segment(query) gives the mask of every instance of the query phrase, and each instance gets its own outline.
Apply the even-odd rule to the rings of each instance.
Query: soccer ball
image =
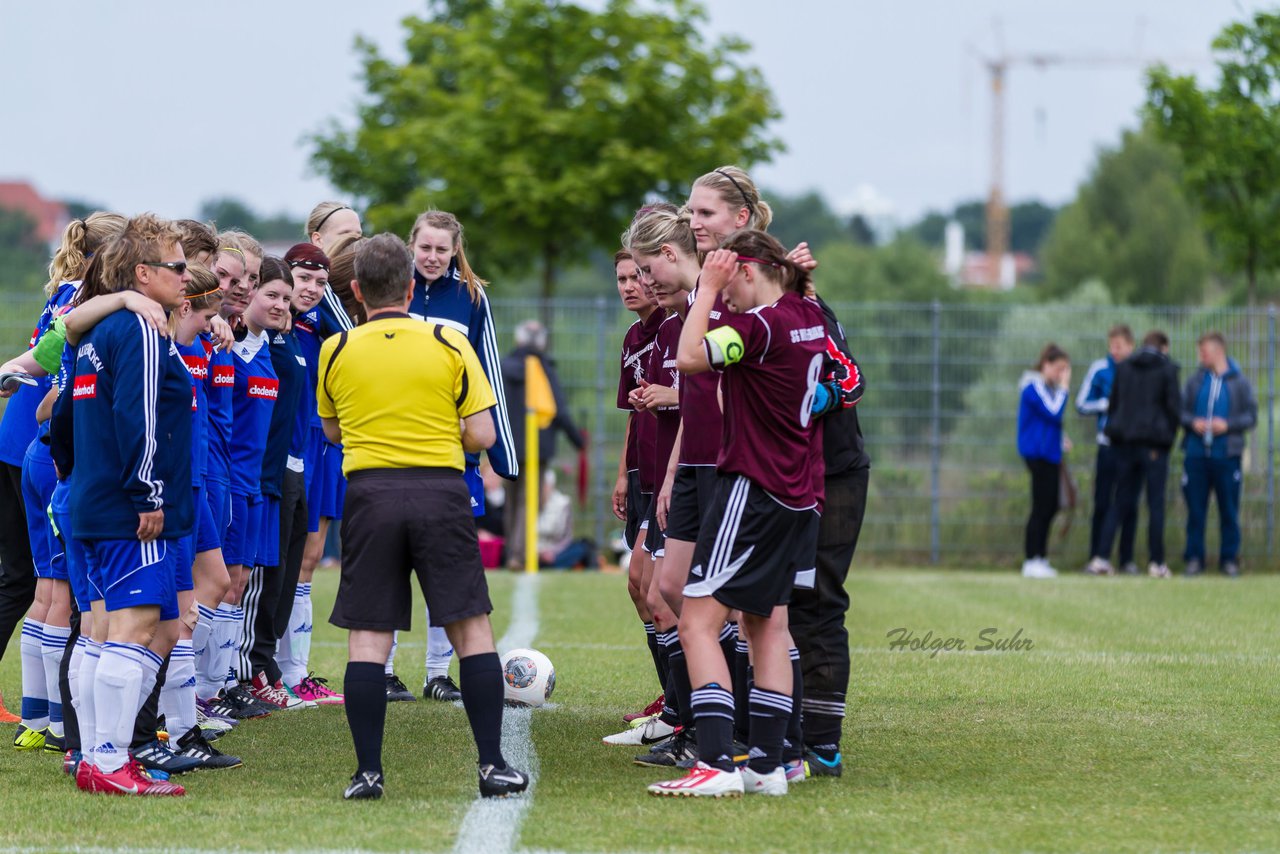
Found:
[[[526,707],[540,707],[551,697],[555,685],[555,670],[549,658],[539,651],[531,649],[515,649],[506,653],[502,659],[505,701],[510,705]]]

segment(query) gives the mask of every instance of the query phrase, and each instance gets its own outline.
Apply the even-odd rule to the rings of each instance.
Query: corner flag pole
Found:
[[[525,362],[525,393],[526,397],[525,432],[525,500],[524,504],[525,520],[524,528],[525,542],[525,573],[537,573],[539,561],[537,546],[537,521],[540,495],[539,444],[538,408],[541,401],[535,400],[535,383],[530,381],[537,374],[541,374],[541,366],[535,356],[527,355]]]

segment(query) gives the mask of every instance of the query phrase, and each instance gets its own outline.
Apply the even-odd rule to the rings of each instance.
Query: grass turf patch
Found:
[[[800,783],[787,798],[705,803],[651,798],[643,787],[667,774],[630,763],[638,749],[602,745],[599,737],[623,728],[619,715],[642,707],[658,692],[650,658],[620,575],[545,574],[538,585],[541,627],[534,645],[552,657],[559,677],[552,707],[533,713],[533,736],[542,772],[518,841],[519,848],[568,851],[1119,850],[1263,850],[1280,848],[1276,645],[1270,629],[1280,577],[1249,577],[1237,582],[1068,577],[1033,583],[1008,573],[876,570],[852,573],[849,625],[853,667],[844,745],[845,777]],[[339,794],[354,765],[349,736],[341,709],[302,710],[246,723],[218,745],[245,758],[244,769],[187,775],[188,798],[158,803],[83,796],[55,770],[56,756],[22,754],[0,745],[0,801],[10,807],[0,846],[63,848],[74,846],[310,849],[449,850],[474,792],[474,750],[462,708],[422,701],[390,706],[385,754],[389,793],[377,804],[344,804]],[[346,651],[342,634],[324,622],[337,574],[317,573],[314,667],[339,689]],[[424,634],[419,624],[401,643],[397,669],[412,690],[422,685]],[[892,650],[890,631],[964,640],[964,651]],[[16,636],[0,668],[10,708],[18,701],[19,660]],[[512,576],[491,573],[498,636],[505,628]],[[976,651],[987,628],[1006,641],[1018,633],[1031,649]]]

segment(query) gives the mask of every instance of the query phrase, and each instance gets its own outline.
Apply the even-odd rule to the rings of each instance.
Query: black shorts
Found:
[[[715,466],[692,466],[682,465],[677,468],[674,480],[668,515],[668,523],[665,533],[667,538],[693,543],[697,541],[702,524],[713,503],[718,478]]]
[[[816,573],[817,551],[822,516],[816,509],[811,512],[812,517],[808,522],[802,536],[803,547],[801,551],[802,558],[797,559],[797,571],[794,584],[795,589],[813,590],[816,584]]]
[[[815,560],[817,514],[811,509],[795,510],[781,504],[747,478],[737,475],[719,476],[714,500],[697,541],[684,594],[686,598],[713,597],[728,608],[768,617],[776,606],[788,604],[798,570],[813,568]]]
[[[429,609],[432,624],[441,627],[468,617],[490,613],[492,609],[480,556],[468,488],[459,470],[440,468],[375,469],[353,472],[348,481],[341,523],[342,559],[340,583],[330,623],[343,628],[379,631],[410,630],[413,605],[409,577],[416,572]]]
[[[665,537],[663,530],[659,527],[656,516],[657,492],[650,496],[646,517],[647,530],[644,540],[644,549],[655,558],[664,557]]]
[[[641,524],[648,509],[649,496],[641,492],[639,471],[628,471],[627,478],[626,524],[624,532],[624,541],[629,549],[634,550],[637,545]]]

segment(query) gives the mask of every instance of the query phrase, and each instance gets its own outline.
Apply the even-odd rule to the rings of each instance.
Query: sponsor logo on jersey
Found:
[[[202,381],[206,379],[208,375],[208,360],[197,355],[187,354],[182,357],[187,368],[193,379]]]
[[[249,378],[248,391],[248,396],[252,398],[266,399],[274,401],[278,398],[278,389],[279,385],[278,380],[252,376]]]
[[[800,329],[792,329],[790,332],[790,339],[792,343],[797,343],[818,340],[825,337],[825,330],[823,326],[819,325]]]
[[[229,388],[234,386],[234,366],[230,365],[215,365],[213,368],[213,383],[214,387],[227,387]]]
[[[96,388],[97,374],[76,375],[73,386],[73,401],[78,400],[92,398],[96,398]]]
[[[194,412],[198,411],[198,395],[197,391],[196,386],[192,385],[192,401],[191,410]]]

